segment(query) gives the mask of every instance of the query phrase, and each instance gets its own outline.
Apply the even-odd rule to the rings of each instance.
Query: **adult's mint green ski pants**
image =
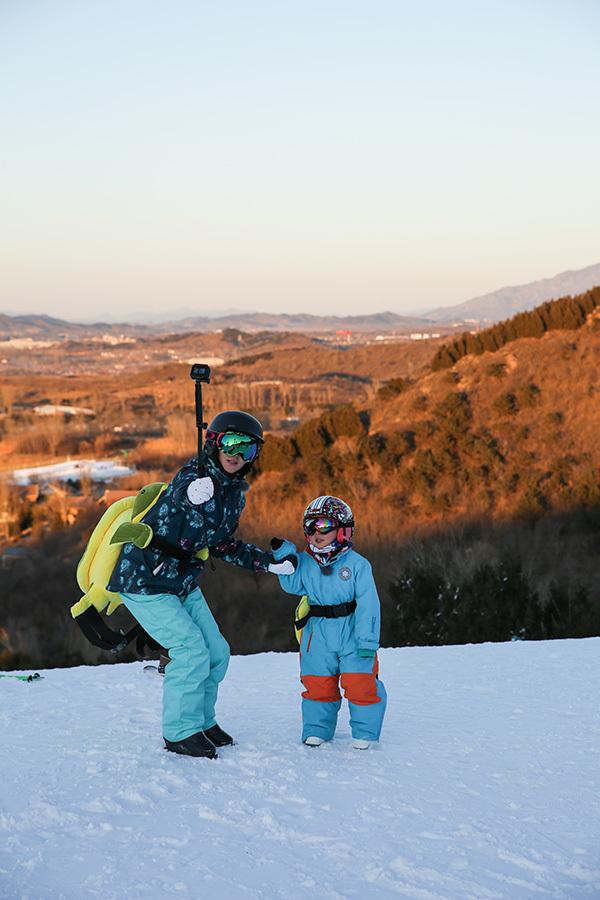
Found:
[[[170,741],[178,741],[213,726],[216,722],[215,709],[219,684],[225,676],[230,656],[229,645],[221,633],[200,589],[196,588],[183,598],[167,593],[148,595],[128,593],[121,594],[124,604],[149,635],[169,651],[170,660],[165,669],[163,692],[163,736]]]

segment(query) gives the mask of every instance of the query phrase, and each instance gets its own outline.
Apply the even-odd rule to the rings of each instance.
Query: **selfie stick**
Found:
[[[203,421],[202,400],[202,383],[210,383],[210,366],[199,363],[192,364],[190,375],[191,379],[195,382],[195,400],[196,426],[198,430],[198,450],[197,459],[198,477],[204,476],[204,468],[201,463],[202,445],[202,431],[207,427],[207,423]]]

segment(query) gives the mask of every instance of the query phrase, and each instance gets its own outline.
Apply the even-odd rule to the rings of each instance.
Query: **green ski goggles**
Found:
[[[239,432],[228,432],[219,433],[216,438],[216,444],[217,448],[229,456],[233,456],[240,455],[244,461],[251,462],[257,457],[259,450],[258,442],[252,436]]]

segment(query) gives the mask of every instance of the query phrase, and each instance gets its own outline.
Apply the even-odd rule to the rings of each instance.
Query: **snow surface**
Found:
[[[0,896],[5,900],[204,898],[372,898],[401,896],[421,900],[600,897],[600,639],[433,648],[386,649],[380,652],[382,674],[390,699],[381,744],[363,752],[352,749],[344,704],[335,741],[315,750],[299,744],[299,690],[296,655],[271,653],[233,659],[219,699],[220,723],[239,740],[215,761],[184,758],[163,751],[160,731],[161,677],[143,672],[141,663],[45,671],[43,680],[32,684],[0,678],[1,771],[0,794]]]
[[[23,486],[35,481],[78,481],[84,478],[89,478],[93,481],[108,481],[114,478],[125,477],[134,473],[134,469],[113,460],[99,460],[77,459],[54,464],[13,470],[11,479],[17,484]]]
[[[34,414],[45,416],[65,414],[66,415],[94,415],[94,410],[89,408],[60,404],[62,405],[52,404],[43,404],[33,407]]]

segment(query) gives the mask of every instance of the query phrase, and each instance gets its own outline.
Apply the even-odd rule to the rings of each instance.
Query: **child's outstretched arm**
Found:
[[[358,644],[359,654],[367,656],[374,655],[379,647],[380,633],[380,603],[370,563],[366,559],[362,559],[355,580],[356,591],[355,634]]]
[[[278,538],[272,538],[271,542],[272,554],[276,564],[288,560],[294,565],[295,571],[289,574],[278,574],[280,585],[284,591],[291,594],[300,596],[306,592],[302,578],[302,560],[297,551],[296,547],[292,542]]]

